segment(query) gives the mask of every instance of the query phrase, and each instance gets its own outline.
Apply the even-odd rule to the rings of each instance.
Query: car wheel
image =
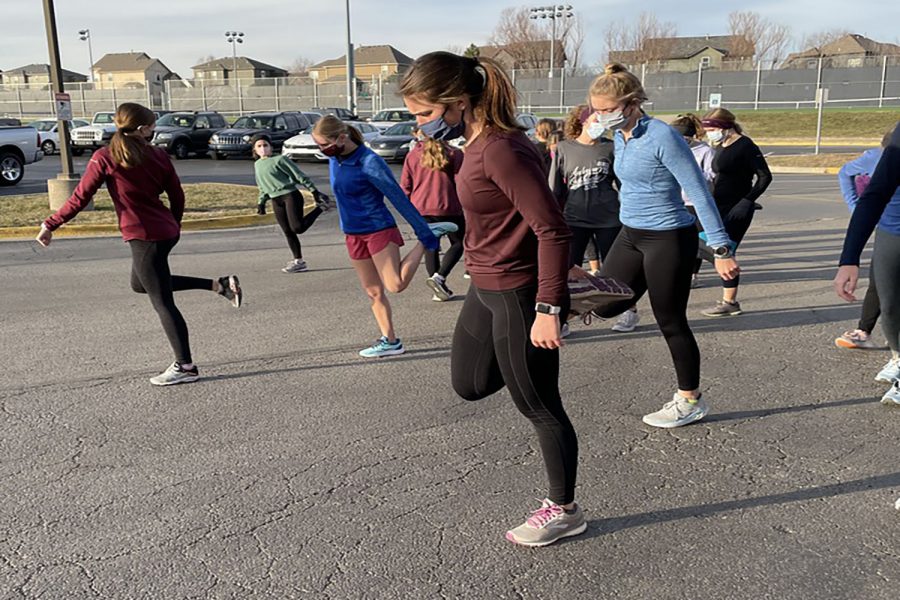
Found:
[[[210,155],[213,160],[225,160],[226,156],[224,154],[216,152],[211,152]]]
[[[85,150],[82,148],[72,148],[71,152],[73,156],[80,156],[84,155]]]
[[[172,153],[176,159],[181,160],[187,159],[189,155],[189,148],[187,143],[183,141],[177,141],[172,148]]]
[[[0,156],[0,186],[11,186],[20,182],[24,175],[24,161],[16,155],[11,153],[2,153]]]
[[[52,140],[45,140],[41,145],[41,149],[44,155],[49,156],[55,153],[56,147]]]

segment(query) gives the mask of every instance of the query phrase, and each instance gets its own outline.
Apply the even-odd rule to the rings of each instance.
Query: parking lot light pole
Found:
[[[346,16],[346,34],[347,52],[346,59],[347,81],[347,107],[351,112],[355,114],[354,96],[354,68],[353,45],[351,39],[350,2],[350,0],[345,0]]]
[[[94,81],[93,66],[94,62],[92,56],[92,45],[91,34],[90,29],[84,29],[78,31],[81,41],[87,41],[89,53],[90,68],[89,66],[90,81],[93,83]]]
[[[234,77],[237,77],[236,44],[242,44],[243,42],[244,32],[228,31],[225,33],[226,41],[232,44],[232,48],[233,61],[232,63]]]
[[[552,92],[552,84],[555,56],[555,48],[556,28],[557,20],[573,18],[572,5],[552,5],[550,6],[538,7],[530,9],[531,14],[529,18],[533,20],[542,19],[551,19],[550,54],[548,78],[548,90]]]
[[[51,209],[55,210],[65,202],[77,186],[79,177],[74,171],[72,156],[70,150],[69,122],[61,119],[58,123],[59,147],[61,156],[62,172],[54,179],[48,180],[48,192]],[[55,93],[63,93],[64,89],[53,0],[42,0],[50,64],[50,73],[52,88]]]

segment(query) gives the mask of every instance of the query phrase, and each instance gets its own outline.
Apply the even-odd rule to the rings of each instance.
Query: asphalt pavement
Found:
[[[364,360],[356,352],[379,335],[350,266],[333,211],[301,237],[310,272],[286,276],[279,270],[290,254],[273,226],[185,235],[171,257],[173,272],[207,277],[237,272],[247,293],[240,311],[210,292],[178,293],[203,379],[195,384],[159,389],[146,381],[171,361],[170,350],[148,300],[130,291],[128,247],[115,237],[58,240],[44,250],[27,241],[1,241],[0,449],[0,598],[256,598],[779,599],[896,599],[900,586],[900,513],[892,507],[900,492],[900,472],[896,460],[900,411],[878,404],[885,387],[872,381],[887,352],[837,350],[832,339],[855,323],[861,307],[840,302],[829,285],[848,217],[832,176],[777,176],[741,251],[743,316],[716,320],[698,314],[720,296],[714,275],[704,266],[703,287],[694,291],[688,311],[703,354],[703,390],[713,412],[701,423],[670,431],[646,427],[639,418],[670,399],[675,383],[671,360],[644,298],[639,328],[631,334],[612,333],[609,322],[576,325],[562,352],[561,392],[580,441],[578,498],[589,520],[588,533],[543,550],[509,545],[502,533],[523,520],[545,494],[545,478],[536,437],[505,391],[478,403],[459,400],[449,384],[449,345],[460,302],[432,303],[421,271],[405,293],[391,296],[397,327],[409,353],[396,359]],[[461,295],[469,285],[458,268],[448,282]],[[217,170],[249,167],[227,161]]]

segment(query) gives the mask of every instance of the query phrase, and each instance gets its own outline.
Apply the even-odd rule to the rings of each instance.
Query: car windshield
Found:
[[[383,135],[388,136],[411,136],[415,124],[407,123],[403,123],[392,126],[385,131]]]
[[[314,129],[314,125],[310,125],[301,132],[301,133],[306,134],[312,134]]]
[[[38,121],[36,122],[32,122],[30,126],[38,130],[44,132],[50,131],[56,126],[57,122],[55,121]]]
[[[194,115],[173,113],[162,116],[157,122],[158,127],[159,126],[192,127],[195,119]]]
[[[269,129],[272,127],[273,117],[269,116],[244,116],[235,121],[232,127],[236,129]]]
[[[94,116],[93,123],[98,124],[109,124],[114,123],[114,113],[99,113]]]

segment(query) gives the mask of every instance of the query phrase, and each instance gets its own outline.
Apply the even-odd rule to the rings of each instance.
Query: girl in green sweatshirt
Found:
[[[320,193],[311,180],[289,159],[283,155],[273,156],[273,149],[269,137],[260,133],[251,140],[255,161],[255,173],[256,183],[259,189],[258,214],[265,214],[265,202],[271,200],[276,219],[285,236],[294,258],[281,270],[286,273],[296,273],[306,271],[308,267],[302,256],[302,250],[298,235],[309,229],[322,212],[329,209],[328,197]],[[297,188],[298,184],[306,187],[314,196],[316,207],[305,217],[303,213],[304,198]]]

